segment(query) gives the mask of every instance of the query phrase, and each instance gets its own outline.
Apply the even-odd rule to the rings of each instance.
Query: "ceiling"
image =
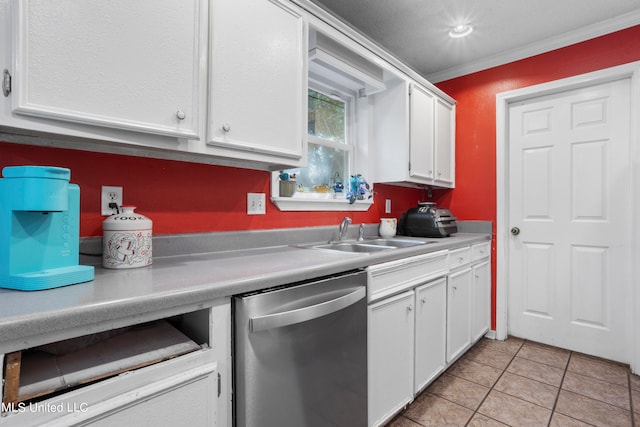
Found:
[[[640,24],[640,0],[416,0],[311,0],[316,4],[336,15],[392,53],[430,81],[434,83],[516,60],[575,43],[625,28]],[[474,30],[469,36],[456,39],[449,37],[448,32],[452,27],[466,23],[473,25]]]

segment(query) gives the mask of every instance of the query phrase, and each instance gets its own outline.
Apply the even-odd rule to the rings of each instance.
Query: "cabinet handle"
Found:
[[[186,114],[182,110],[178,110],[176,113],[176,116],[178,120],[184,120],[186,118]]]
[[[2,88],[4,96],[7,97],[10,95],[11,91],[11,75],[8,69],[3,70],[2,83]]]
[[[231,128],[229,124],[228,123],[224,123],[226,124],[223,124],[222,129],[225,133],[230,131]]]

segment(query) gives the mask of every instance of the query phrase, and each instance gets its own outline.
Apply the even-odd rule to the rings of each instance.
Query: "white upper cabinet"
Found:
[[[429,181],[434,179],[434,124],[432,118],[434,115],[434,106],[435,96],[430,92],[418,85],[411,84],[409,96],[410,102],[410,112],[409,127],[410,131],[409,148],[409,176],[419,181]]]
[[[375,181],[407,186],[431,185],[439,187],[451,188],[455,187],[455,103],[414,82],[398,79],[387,84],[387,90],[374,95],[373,134],[374,145],[371,150],[374,154],[375,172]]]
[[[206,2],[194,0],[176,2],[169,0],[86,0],[80,1],[16,0],[11,3],[11,38],[12,66],[4,65],[12,75],[11,114],[16,116],[6,124],[38,128],[39,124],[54,124],[52,128],[39,128],[66,134],[65,125],[55,128],[56,121],[71,122],[172,137],[199,139],[199,104],[203,92],[200,58],[206,44],[206,20],[203,27],[200,17],[207,14]],[[37,117],[46,121],[29,120],[20,123],[19,116]]]
[[[307,31],[302,15],[288,3],[272,0],[214,0],[211,5],[210,76],[207,152],[222,156],[270,163],[274,168],[302,166],[306,161],[306,136],[303,124],[306,123],[307,75]]]
[[[434,184],[443,187],[449,187],[453,188],[455,183],[455,106],[452,104],[440,98],[435,98],[434,111],[434,118],[435,130],[434,128],[435,141]]]

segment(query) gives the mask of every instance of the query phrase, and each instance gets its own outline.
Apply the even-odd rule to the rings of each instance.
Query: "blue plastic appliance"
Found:
[[[40,166],[16,166],[3,168],[0,183],[0,287],[27,291],[49,289],[94,280],[94,266],[79,266],[79,204],[80,190],[77,184],[69,184],[70,170],[65,168]]]

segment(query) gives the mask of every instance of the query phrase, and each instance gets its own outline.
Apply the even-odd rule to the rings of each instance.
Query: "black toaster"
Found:
[[[450,210],[443,208],[438,208],[435,203],[427,202],[420,202],[416,208],[411,208],[401,216],[399,224],[399,234],[407,236],[422,237],[447,237],[457,232],[457,218],[452,214]]]

